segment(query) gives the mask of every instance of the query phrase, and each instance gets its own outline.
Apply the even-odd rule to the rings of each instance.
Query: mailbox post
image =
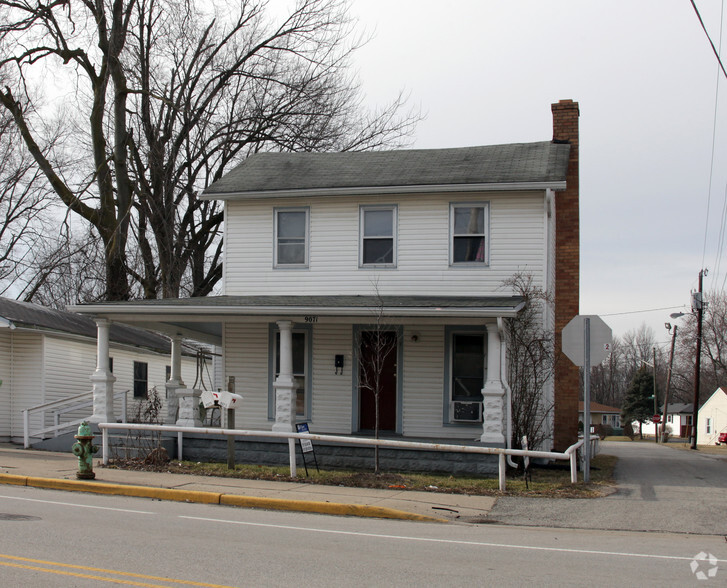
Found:
[[[231,392],[218,390],[217,392],[205,391],[201,395],[200,399],[206,409],[213,406],[218,406],[226,411],[227,429],[235,429],[235,411],[241,404],[242,396]],[[234,443],[234,437],[231,435],[227,435],[227,465],[228,469],[235,469]]]

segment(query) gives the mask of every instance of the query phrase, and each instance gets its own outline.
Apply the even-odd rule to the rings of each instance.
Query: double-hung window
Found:
[[[275,243],[274,264],[275,268],[294,267],[306,268],[308,264],[309,220],[309,208],[298,208],[294,209],[275,209]]]
[[[148,364],[145,362],[141,362],[133,361],[133,394],[134,398],[147,398],[148,392]]]
[[[448,402],[445,410],[449,410],[449,421],[471,423],[480,422],[482,415],[482,390],[484,386],[486,369],[486,333],[480,330],[476,331],[452,331],[448,331]]]
[[[396,246],[397,208],[393,206],[362,206],[360,210],[360,257],[359,261],[361,266],[383,266],[396,267]]]
[[[292,352],[293,376],[297,385],[294,398],[296,419],[310,419],[310,380],[311,358],[310,353],[311,329],[304,327],[292,331]],[[272,355],[274,359],[273,370],[269,392],[270,396],[270,404],[269,417],[275,419],[275,392],[272,384],[277,378],[280,372],[280,332],[275,328],[274,335],[271,339],[272,347]]]
[[[450,260],[451,264],[487,265],[489,256],[488,245],[489,208],[488,203],[462,203],[460,204],[451,204],[450,211]]]

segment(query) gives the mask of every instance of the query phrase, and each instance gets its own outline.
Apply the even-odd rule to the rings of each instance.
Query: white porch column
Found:
[[[95,372],[91,375],[90,379],[93,384],[93,415],[88,419],[90,423],[114,422],[113,391],[113,385],[116,379],[109,369],[109,336],[110,322],[106,319],[96,319],[97,331],[97,366]]]
[[[487,325],[488,340],[487,345],[487,379],[482,391],[483,397],[483,432],[480,439],[483,443],[501,445],[505,443],[505,401],[506,391],[501,379],[501,347],[502,343],[496,324]]]
[[[186,388],[178,388],[175,393],[178,399],[179,406],[178,417],[175,425],[187,427],[201,427],[202,423],[199,417],[199,409],[200,397],[202,392],[201,390]]]
[[[170,378],[166,383],[167,416],[165,420],[167,424],[176,424],[179,405],[179,399],[176,393],[177,389],[185,387],[181,373],[181,336],[175,336],[171,338],[171,369]]]
[[[275,421],[272,428],[273,431],[294,432],[294,398],[296,383],[293,377],[292,350],[292,321],[283,320],[277,322],[280,333],[280,347],[279,351],[280,369],[279,374],[273,385],[275,392],[275,400],[276,404]]]

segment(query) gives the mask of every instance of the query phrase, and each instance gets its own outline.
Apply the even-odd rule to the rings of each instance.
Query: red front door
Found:
[[[359,368],[360,430],[375,430],[376,424],[376,393],[378,389],[379,419],[379,431],[395,431],[397,419],[397,334],[392,331],[365,331],[361,333],[359,348],[360,359]]]

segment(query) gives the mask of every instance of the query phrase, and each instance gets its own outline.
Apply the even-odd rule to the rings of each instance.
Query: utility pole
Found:
[[[674,324],[674,329],[672,336],[670,351],[665,394],[664,401],[662,428],[662,442],[666,442],[667,438],[667,432],[666,428],[668,409],[668,400],[672,370],[675,345],[675,341],[677,334],[678,326]],[[667,323],[669,331],[671,331],[672,325]]]
[[[697,450],[697,423],[699,404],[700,367],[702,340],[703,300],[702,294],[703,288],[703,277],[708,271],[703,269],[699,271],[698,292],[693,294],[693,309],[696,309],[697,319],[697,331],[696,354],[694,380],[693,412],[692,427],[692,438],[691,449]]]
[[[653,355],[653,383],[654,405],[654,416],[658,415],[658,403],[657,390],[656,367],[656,347],[652,347]],[[654,421],[655,431],[655,443],[659,444],[658,443],[659,433],[659,423]]]

